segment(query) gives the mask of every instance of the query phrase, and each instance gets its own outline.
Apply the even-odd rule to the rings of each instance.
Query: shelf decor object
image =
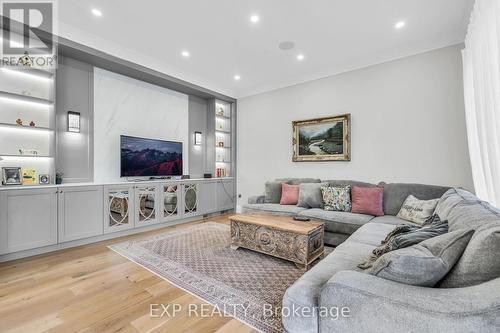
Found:
[[[19,167],[3,167],[2,170],[2,184],[5,185],[22,185],[21,172],[21,168]]]

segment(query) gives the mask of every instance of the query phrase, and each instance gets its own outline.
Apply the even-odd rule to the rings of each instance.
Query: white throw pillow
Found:
[[[422,225],[432,216],[436,208],[439,199],[425,200],[420,200],[413,196],[414,195],[409,195],[406,199],[397,215],[399,218],[413,222],[417,224]]]

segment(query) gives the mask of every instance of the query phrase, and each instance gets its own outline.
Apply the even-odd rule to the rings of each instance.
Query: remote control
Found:
[[[297,221],[301,221],[303,222],[310,221],[310,219],[306,217],[297,216],[296,215],[293,219]]]

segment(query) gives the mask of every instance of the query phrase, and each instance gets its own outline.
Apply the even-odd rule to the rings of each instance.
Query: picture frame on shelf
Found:
[[[39,177],[39,184],[42,185],[46,185],[50,184],[50,175],[48,174],[40,174]]]
[[[2,184],[6,186],[15,185],[22,185],[22,176],[21,167],[2,167]]]

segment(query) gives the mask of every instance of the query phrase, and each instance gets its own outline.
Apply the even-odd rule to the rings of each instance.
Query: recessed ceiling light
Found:
[[[260,19],[261,18],[257,15],[253,15],[250,17],[250,21],[253,23],[257,23]]]
[[[92,14],[98,17],[101,17],[103,15],[101,11],[98,9],[94,9],[96,8],[92,9]]]
[[[234,75],[234,80],[239,81],[241,78],[239,75]]]
[[[299,54],[298,56],[297,54],[297,60],[300,61],[304,60],[305,56],[303,54]]]
[[[182,51],[181,55],[184,57],[189,57],[190,55],[189,51],[185,51],[187,50],[183,51]]]
[[[401,28],[405,27],[406,23],[404,21],[400,21],[396,23],[395,26],[396,29],[403,29]]]

